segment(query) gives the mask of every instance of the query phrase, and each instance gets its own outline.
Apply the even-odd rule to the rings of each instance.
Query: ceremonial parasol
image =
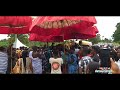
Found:
[[[32,17],[30,16],[0,16],[0,34],[28,34],[29,32],[29,28],[32,23]],[[12,69],[12,60],[11,62],[11,71]],[[12,46],[11,48],[11,53],[12,51]],[[12,52],[11,55],[12,57]],[[16,38],[15,40],[17,40]]]

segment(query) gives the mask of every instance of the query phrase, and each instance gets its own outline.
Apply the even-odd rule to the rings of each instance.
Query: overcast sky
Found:
[[[116,29],[116,27],[114,26],[116,26],[119,21],[120,23],[120,16],[96,16],[97,24],[96,25],[98,29],[100,34],[102,34],[100,35],[105,37],[103,38],[109,38],[110,39]]]
[[[99,33],[102,34],[100,35],[105,37],[103,38],[111,38],[111,37],[113,33],[116,29],[116,27],[114,26],[116,26],[119,21],[120,23],[120,16],[96,16],[97,23],[96,26],[98,27]],[[0,40],[3,39],[7,38],[7,35],[5,34],[0,34]]]

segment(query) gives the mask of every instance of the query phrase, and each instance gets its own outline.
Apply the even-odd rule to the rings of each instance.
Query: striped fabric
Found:
[[[87,65],[91,62],[93,61],[91,57],[87,56],[84,56],[84,58],[83,56],[79,62],[79,68],[81,68],[83,73],[86,73]]]
[[[6,74],[8,63],[8,57],[7,53],[1,52],[0,53],[0,74]]]
[[[34,74],[42,74],[42,60],[38,58],[33,58],[32,61],[33,73]]]

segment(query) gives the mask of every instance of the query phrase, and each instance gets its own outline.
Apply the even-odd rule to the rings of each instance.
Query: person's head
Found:
[[[76,43],[75,42],[74,48],[78,48],[80,46]]]
[[[86,55],[90,54],[90,49],[87,47],[83,47],[82,52],[82,56],[88,56]]]
[[[94,54],[98,54],[100,50],[99,46],[92,46],[92,48],[91,52],[94,56]]]
[[[25,49],[26,50],[28,50],[27,46]]]
[[[65,54],[68,55],[69,54],[69,50],[65,48]]]
[[[32,51],[34,49],[30,48],[29,47],[28,51]]]
[[[74,54],[74,50],[75,52],[74,48],[71,48],[70,50],[70,54]]]
[[[58,57],[59,55],[59,51],[57,50],[53,50],[53,55],[54,57]]]
[[[120,49],[117,49],[117,57],[120,58]]]
[[[38,47],[36,46],[34,46],[32,47],[33,51],[37,51]]]

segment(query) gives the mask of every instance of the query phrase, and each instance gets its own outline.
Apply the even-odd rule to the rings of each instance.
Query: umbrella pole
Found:
[[[64,63],[64,68],[63,69],[65,74],[67,74],[67,68],[66,61],[66,57]],[[65,43],[64,43],[63,44],[64,56],[65,58]],[[63,36],[63,42],[64,42],[64,35]]]
[[[48,41],[47,43],[47,49],[48,47]]]
[[[13,67],[12,62],[13,62],[12,59],[12,55],[13,57],[12,53],[13,49],[13,45],[11,48],[11,75],[12,73],[12,65]],[[17,34],[15,34],[15,41],[16,43],[17,35]]]
[[[12,73],[12,45],[11,47],[11,75]]]

